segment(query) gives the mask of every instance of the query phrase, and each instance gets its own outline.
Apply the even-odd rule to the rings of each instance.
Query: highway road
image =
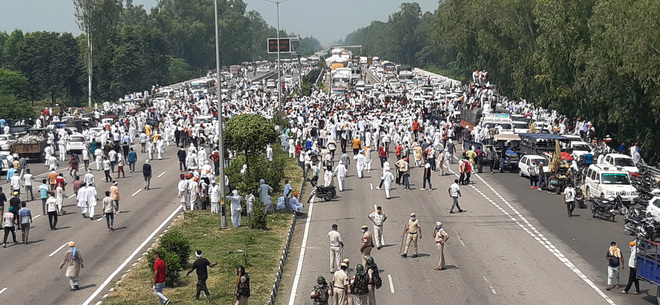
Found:
[[[354,163],[350,166],[346,190],[331,202],[316,202],[313,206],[306,206],[308,217],[299,217],[283,284],[286,291],[279,295],[279,304],[312,304],[309,295],[318,275],[324,275],[330,282],[328,233],[333,223],[337,223],[345,245],[342,257],[351,259],[351,270],[360,262],[360,227],[365,224],[374,230],[367,216],[380,204],[388,217],[384,227],[386,247],[372,252],[383,279],[383,287],[376,292],[378,304],[526,304],[655,304],[655,287],[642,282],[642,296],[620,295],[617,290],[607,291],[607,263],[605,255],[611,241],[617,241],[627,259],[630,253],[627,244],[632,238],[623,234],[621,217],[614,223],[594,218],[585,210],[576,209],[574,218],[568,218],[561,196],[530,189],[528,181],[514,173],[474,174],[471,186],[461,186],[461,206],[467,212],[450,214],[451,201],[446,190],[457,176],[453,174],[441,177],[437,171],[432,176],[433,190],[421,191],[422,168],[413,168],[410,179],[412,190],[406,191],[395,185],[391,199],[387,200],[383,191],[377,190],[381,169],[375,156],[372,170],[359,180],[356,175]],[[399,252],[403,229],[411,212],[415,212],[423,227],[423,236],[419,248],[420,256],[416,258],[401,258]],[[444,229],[452,236],[445,249],[448,270],[436,271],[437,253],[432,236],[435,221],[442,221]],[[622,287],[627,283],[628,266],[620,274]],[[458,172],[457,164],[453,164],[452,170]],[[301,247],[304,254],[300,260]]]
[[[0,278],[0,304],[95,304],[111,287],[111,282],[120,278],[152,243],[153,237],[162,232],[176,215],[179,208],[176,185],[179,179],[179,173],[176,155],[176,146],[166,147],[163,160],[152,160],[153,177],[150,190],[144,190],[144,181],[141,170],[146,154],[139,154],[139,145],[134,148],[138,150],[138,164],[136,173],[130,173],[126,166],[126,178],[117,179],[121,197],[120,205],[121,213],[115,217],[114,232],[107,231],[105,218],[101,218],[101,200],[97,203],[95,219],[83,218],[74,198],[65,199],[64,209],[68,212],[59,218],[58,230],[50,231],[47,216],[42,215],[41,203],[39,199],[29,202],[28,206],[34,215],[34,223],[30,232],[30,241],[28,245],[8,243],[6,249],[0,249],[2,256],[0,271],[4,276]],[[58,268],[67,248],[64,244],[72,240],[76,242],[76,246],[83,255],[85,268],[81,271],[81,289],[77,291],[70,291],[69,282],[65,275],[65,271]],[[112,184],[104,182],[103,172],[94,171],[99,199]],[[41,164],[32,163],[28,164],[38,176],[43,172]],[[71,182],[68,184],[66,195],[73,195]],[[20,230],[17,235],[20,239]]]

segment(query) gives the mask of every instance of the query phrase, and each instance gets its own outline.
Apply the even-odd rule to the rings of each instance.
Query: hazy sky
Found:
[[[280,27],[290,32],[294,32],[303,36],[313,36],[320,40],[322,44],[328,44],[333,41],[345,38],[347,34],[360,27],[368,26],[373,20],[386,21],[388,16],[394,12],[398,11],[402,1],[388,0],[288,0],[280,4]],[[80,33],[75,21],[73,5],[72,0],[0,0],[0,31],[12,31],[16,29],[21,29],[25,32],[46,30],[51,31]],[[242,0],[248,4],[247,10],[257,10],[269,24],[276,27],[277,23],[276,5],[262,0]],[[434,11],[438,5],[438,0],[408,1],[419,3],[423,11]],[[134,0],[134,4],[144,4],[147,10],[156,4],[158,0]]]

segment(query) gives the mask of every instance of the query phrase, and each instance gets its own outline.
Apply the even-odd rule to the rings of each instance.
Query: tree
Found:
[[[0,67],[0,96],[12,95],[18,98],[23,98],[26,96],[26,92],[28,85],[28,81],[20,72],[6,69]]]
[[[190,65],[184,59],[180,58],[176,58],[170,57],[169,61],[168,74],[168,83],[176,83],[188,80],[192,78],[194,74],[192,70]]]
[[[226,130],[224,133],[224,143],[227,149],[236,151],[241,153],[246,157],[246,165],[251,157],[255,157],[263,155],[267,144],[274,144],[277,139],[277,135],[274,124],[270,122],[262,116],[253,114],[243,114],[234,117],[227,121],[226,126]]]

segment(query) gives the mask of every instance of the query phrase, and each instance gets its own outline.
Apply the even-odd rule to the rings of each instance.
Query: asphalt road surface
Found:
[[[388,217],[384,229],[386,246],[380,250],[373,249],[372,255],[379,267],[384,286],[375,293],[378,304],[527,304],[655,304],[655,287],[641,282],[642,296],[621,295],[615,290],[607,291],[607,263],[605,257],[610,241],[617,241],[626,259],[626,268],[620,272],[621,291],[627,282],[628,273],[627,262],[630,252],[627,245],[632,238],[623,234],[621,217],[614,223],[592,217],[588,210],[575,209],[574,218],[568,218],[562,196],[529,189],[529,181],[513,173],[478,174],[472,177],[473,184],[461,187],[460,205],[467,212],[450,214],[451,201],[447,189],[457,175],[440,176],[438,171],[432,175],[433,190],[421,191],[422,168],[412,168],[410,180],[412,191],[405,191],[402,186],[394,185],[391,199],[385,199],[384,191],[375,189],[380,181],[381,168],[375,154],[371,172],[358,180],[354,163],[350,164],[346,187],[335,200],[327,203],[318,198],[313,206],[305,206],[312,214],[298,219],[293,245],[282,286],[288,288],[279,297],[279,304],[313,304],[309,296],[319,274],[331,281],[329,261],[329,241],[327,234],[335,222],[344,242],[343,258],[350,258],[351,274],[360,262],[360,226],[367,224],[372,232],[373,227],[367,217],[380,204]],[[411,212],[415,212],[423,227],[423,235],[419,245],[419,258],[399,257],[403,230]],[[444,229],[452,236],[445,247],[447,270],[436,271],[437,253],[432,235],[435,221],[442,221]],[[300,254],[304,243],[304,254],[301,261]],[[458,167],[454,163],[452,170],[458,172]],[[309,228],[306,235],[304,228],[308,222]],[[390,163],[396,159],[391,153]]]
[[[58,230],[51,231],[48,224],[48,217],[41,214],[41,201],[37,199],[27,203],[33,214],[34,223],[31,229],[29,245],[13,244],[10,235],[6,250],[0,248],[1,255],[0,274],[5,275],[0,278],[0,304],[95,304],[111,287],[111,280],[117,280],[146,250],[153,243],[153,236],[167,228],[163,221],[173,219],[179,207],[176,186],[179,179],[179,172],[176,154],[177,148],[173,145],[166,148],[162,160],[151,160],[153,174],[150,190],[145,190],[143,176],[141,171],[146,155],[139,153],[139,146],[134,147],[138,152],[138,160],[135,173],[130,173],[128,166],[125,167],[126,178],[117,179],[121,197],[120,204],[121,213],[115,216],[114,232],[107,231],[105,218],[101,218],[102,210],[101,200],[97,202],[95,219],[83,218],[74,198],[65,199],[64,208],[67,213],[59,218]],[[77,291],[70,291],[69,282],[65,275],[65,271],[58,268],[67,248],[64,244],[71,240],[75,241],[76,245],[83,257],[85,266],[81,272],[81,289]],[[99,199],[104,197],[111,184],[104,181],[103,171],[94,171]],[[29,163],[35,175],[35,194],[41,178],[42,164]],[[69,197],[73,195],[72,184],[68,183],[66,193]],[[16,236],[20,240],[20,230]]]

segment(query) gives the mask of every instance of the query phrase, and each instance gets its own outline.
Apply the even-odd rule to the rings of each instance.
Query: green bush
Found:
[[[180,263],[179,256],[177,253],[168,251],[160,246],[156,249],[149,250],[148,257],[149,267],[153,272],[155,259],[153,257],[154,252],[158,253],[161,259],[163,259],[166,263],[166,286],[171,288],[179,285],[180,281],[179,276],[182,266]]]
[[[191,255],[192,251],[190,244],[190,241],[185,238],[184,235],[179,232],[174,230],[170,230],[161,237],[160,242],[160,247],[169,252],[171,252],[177,255],[179,260],[178,262],[181,267],[186,266],[190,255]]]
[[[259,185],[259,180],[264,179],[266,184],[270,185],[273,189],[273,193],[281,192],[281,182],[284,177],[284,169],[285,159],[277,158],[270,162],[264,157],[250,157],[246,174],[241,174],[240,172],[245,161],[245,157],[241,155],[232,160],[229,167],[227,167],[226,172],[230,182],[230,191],[236,189],[243,196],[251,190],[256,196]],[[280,148],[277,145],[274,150]]]
[[[252,212],[249,223],[250,227],[254,229],[260,229],[264,230],[268,229],[267,226],[267,216],[265,212],[264,204],[260,201],[256,200],[253,205]]]

